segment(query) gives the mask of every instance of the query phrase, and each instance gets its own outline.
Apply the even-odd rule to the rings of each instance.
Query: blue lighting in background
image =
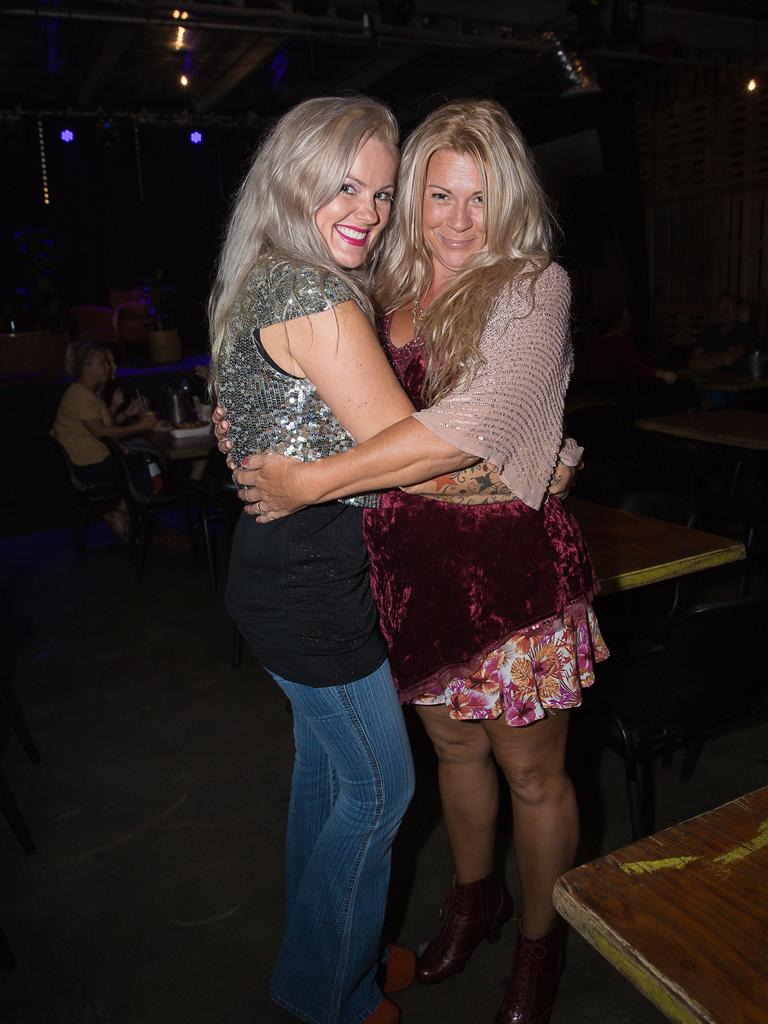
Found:
[[[189,138],[191,143],[197,145],[203,143],[203,134],[199,131],[196,130],[191,132]]]
[[[274,88],[278,88],[282,82],[288,69],[288,57],[285,49],[280,49],[273,59],[270,66],[272,73],[272,80]]]
[[[65,129],[60,132],[60,138],[62,142],[66,143],[70,143],[74,141],[75,137],[74,132],[69,129]]]

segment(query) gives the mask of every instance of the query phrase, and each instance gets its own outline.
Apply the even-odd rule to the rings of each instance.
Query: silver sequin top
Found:
[[[271,258],[256,267],[249,277],[229,323],[227,339],[220,360],[218,378],[219,397],[231,424],[229,435],[233,445],[232,454],[236,462],[257,451],[272,450],[303,461],[312,461],[350,449],[355,443],[308,379],[291,376],[277,367],[261,348],[258,332],[270,325],[317,313],[354,298],[353,292],[340,278],[310,265],[281,262]],[[362,495],[343,500],[347,503],[362,507],[376,507],[376,495]]]

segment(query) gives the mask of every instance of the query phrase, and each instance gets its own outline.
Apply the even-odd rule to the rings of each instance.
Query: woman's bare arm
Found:
[[[154,413],[146,411],[135,424],[121,426],[117,425],[107,426],[100,420],[93,419],[84,421],[85,425],[92,434],[98,439],[106,437],[113,440],[117,440],[155,429],[157,425],[157,419]]]
[[[481,461],[466,469],[443,475],[402,489],[408,492],[440,500],[463,504],[487,504],[508,501],[515,496],[504,481],[498,468],[488,461]],[[558,497],[566,497],[574,484],[577,473],[581,467],[579,461],[574,465],[559,460],[553,472],[548,488],[548,494]],[[568,444],[576,444],[569,441],[561,450],[560,459],[567,458]]]
[[[261,331],[261,340],[270,357],[282,368],[295,376],[307,377],[338,420],[358,444],[412,414],[413,406],[390,367],[372,326],[357,304],[351,300],[319,313],[276,324]]]
[[[301,462],[272,453],[250,455],[233,475],[241,490],[240,497],[247,503],[246,510],[260,517],[260,521],[270,521],[288,515],[302,507],[363,493],[417,483],[479,462],[478,457],[464,452],[439,438],[411,416],[348,451],[313,462]]]

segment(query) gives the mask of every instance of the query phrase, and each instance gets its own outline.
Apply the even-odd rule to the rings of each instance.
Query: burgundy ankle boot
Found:
[[[495,1024],[548,1024],[562,968],[562,932],[559,923],[546,935],[536,940],[528,938],[520,929],[507,991],[495,1019]]]
[[[463,885],[455,884],[444,893],[441,908],[442,927],[438,934],[428,945],[417,961],[416,977],[421,983],[436,984],[462,971],[475,948],[486,937],[490,943],[498,941],[502,927],[512,914],[513,902],[505,882],[494,870],[483,880]]]

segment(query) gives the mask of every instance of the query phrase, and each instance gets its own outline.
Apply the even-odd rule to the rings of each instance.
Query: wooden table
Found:
[[[144,435],[148,441],[166,455],[171,461],[206,458],[211,450],[217,444],[212,434],[204,436],[176,438],[172,436],[170,431],[152,431]]]
[[[560,914],[671,1020],[683,1024],[765,1024],[768,1016],[768,788],[763,788],[689,821],[677,825],[566,873],[556,883],[553,900]]]
[[[637,419],[634,426],[640,430],[678,438],[755,451],[768,451],[768,414],[739,410],[721,410],[712,412],[670,415]]]
[[[632,589],[743,559],[745,555],[744,545],[731,539],[652,519],[580,499],[570,498],[566,502],[581,526],[601,583],[601,594],[608,594]]]

